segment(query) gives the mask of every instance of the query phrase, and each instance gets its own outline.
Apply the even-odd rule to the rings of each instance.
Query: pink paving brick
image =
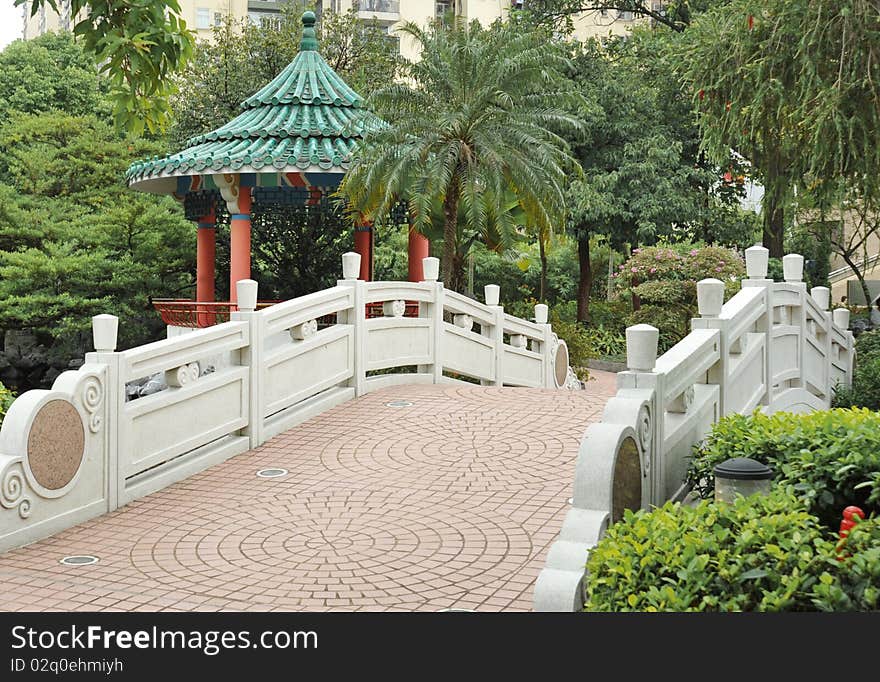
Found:
[[[101,517],[24,548],[0,554],[0,609],[5,610],[439,610],[445,608],[475,608],[479,610],[529,610],[533,582],[567,511],[578,445],[586,425],[599,418],[605,402],[614,393],[614,375],[596,371],[585,392],[490,387],[406,386],[382,390],[334,408],[244,454]],[[95,566],[59,566],[59,558],[73,554],[94,554],[101,559]],[[287,468],[289,475],[275,479],[258,479],[256,470],[269,467]],[[412,401],[408,408],[385,407],[392,400]]]

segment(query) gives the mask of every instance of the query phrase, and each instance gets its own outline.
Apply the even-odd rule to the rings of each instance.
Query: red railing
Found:
[[[236,304],[231,302],[198,302],[190,300],[164,299],[152,299],[153,306],[159,313],[164,323],[168,325],[193,328],[206,327],[229,321],[231,312],[237,309]],[[258,310],[281,302],[276,300],[270,301],[259,301],[257,305]]]
[[[153,306],[159,313],[164,323],[168,325],[193,328],[206,327],[229,321],[231,312],[237,309],[236,304],[228,301],[220,302],[198,302],[190,300],[164,299],[152,299]],[[384,317],[383,304],[379,302],[366,304],[366,318]],[[419,311],[418,302],[407,301],[404,317],[418,317]],[[323,317],[318,321],[321,327],[336,324],[336,315],[332,314]],[[258,301],[257,308],[262,309],[281,302],[277,300]]]

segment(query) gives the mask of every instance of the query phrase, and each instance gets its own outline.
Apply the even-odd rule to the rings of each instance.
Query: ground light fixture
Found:
[[[769,493],[773,472],[769,467],[753,459],[741,457],[726,460],[714,467],[715,485],[715,501],[733,503],[737,495],[748,496],[755,494],[765,495]]]
[[[284,476],[288,474],[288,470],[281,468],[276,468],[265,468],[260,470],[256,472],[256,476],[262,478],[275,478]]]
[[[79,566],[92,565],[98,563],[99,558],[91,555],[72,555],[60,559],[59,563],[68,566]]]

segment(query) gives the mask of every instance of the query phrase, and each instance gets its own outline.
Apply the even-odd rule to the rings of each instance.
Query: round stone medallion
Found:
[[[641,506],[641,481],[642,475],[638,448],[634,439],[629,437],[624,440],[619,449],[616,457],[613,476],[612,503],[612,523],[622,520],[625,509],[638,510]]]
[[[555,363],[555,379],[557,387],[561,387],[565,385],[567,377],[569,362],[569,356],[567,344],[561,339],[556,349]]]
[[[36,482],[46,490],[53,491],[62,489],[72,481],[79,469],[84,455],[85,434],[81,418],[75,407],[68,401],[56,399],[47,402],[38,411],[31,426],[28,437],[27,450],[28,466]]]

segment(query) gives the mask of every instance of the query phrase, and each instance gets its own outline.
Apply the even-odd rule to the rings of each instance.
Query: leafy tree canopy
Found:
[[[700,118],[705,150],[719,158],[734,148],[752,163],[766,188],[769,206],[764,206],[768,219],[798,184],[815,198],[825,197],[836,203],[847,186],[855,186],[866,199],[876,197],[880,167],[880,148],[876,143],[876,132],[880,127],[880,11],[873,0],[732,0],[729,4],[706,12],[695,20],[678,47],[678,70],[691,94]],[[782,218],[765,227],[765,244],[770,237],[771,256],[781,255]]]
[[[0,53],[0,120],[6,120],[13,112],[36,113],[53,110],[66,112],[73,115],[93,113],[109,116],[111,107],[107,98],[109,87],[107,80],[99,75],[92,57],[83,51],[81,46],[76,44],[70,33],[48,33],[28,41],[16,40]]]
[[[75,116],[57,112],[17,115],[0,127],[0,318],[0,329],[34,329],[44,338],[62,348],[67,358],[75,357],[89,346],[90,316],[108,311],[119,316],[121,348],[155,339],[164,326],[149,304],[148,296],[178,295],[191,287],[194,250],[193,230],[173,200],[132,192],[123,185],[122,175],[131,159],[158,152],[156,144],[117,133],[109,124],[89,115]]]
[[[167,124],[167,98],[173,88],[171,75],[183,65],[191,54],[194,38],[182,19],[178,0],[70,0],[70,14],[77,21],[73,29],[74,35],[82,38],[86,51],[92,55],[110,82],[114,113],[118,125],[134,132],[162,130]],[[31,0],[31,16],[47,5],[58,12],[58,0]],[[28,0],[15,0],[16,7]]]

